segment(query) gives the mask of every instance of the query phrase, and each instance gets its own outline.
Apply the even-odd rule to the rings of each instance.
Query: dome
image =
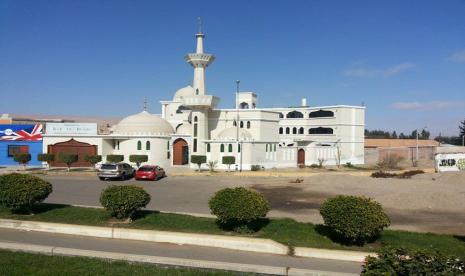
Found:
[[[174,97],[173,96],[173,101],[181,101],[184,96],[193,96],[195,93],[194,89],[192,86],[188,85],[188,86],[182,88],[176,91]]]
[[[235,127],[229,127],[231,128],[227,128],[220,132],[218,136],[219,139],[236,139],[237,132],[237,128]],[[252,138],[252,136],[249,131],[248,131],[244,129],[239,129],[239,134],[238,136],[240,140],[251,140]]]
[[[183,135],[191,135],[192,133],[192,125],[188,123],[184,123],[180,125],[176,128],[176,134]]]
[[[143,111],[137,114],[129,116],[123,119],[117,124],[113,127],[113,133],[117,134],[130,135],[164,135],[173,134],[174,132],[173,128],[169,122],[162,118],[158,116],[152,114],[146,111]]]

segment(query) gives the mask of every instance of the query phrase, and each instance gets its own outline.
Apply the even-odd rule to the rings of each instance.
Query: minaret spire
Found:
[[[148,98],[144,97],[143,107],[143,111],[147,111],[147,99]]]
[[[202,21],[201,17],[196,18],[198,19],[198,34],[202,34]]]

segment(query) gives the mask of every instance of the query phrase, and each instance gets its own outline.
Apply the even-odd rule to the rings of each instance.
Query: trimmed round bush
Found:
[[[141,187],[136,186],[132,185],[111,185],[103,191],[100,197],[100,202],[105,209],[111,212],[111,215],[119,219],[131,219],[135,212],[140,209],[145,207],[150,202],[151,196]]]
[[[52,191],[52,185],[48,182],[38,177],[26,174],[21,174],[13,173],[0,176],[0,204],[8,208],[13,212],[22,211],[30,211],[32,206],[36,203],[41,202],[47,198]]]
[[[390,221],[388,216],[384,212],[381,205],[377,202],[365,197],[349,196],[338,196],[327,200],[320,206],[320,214],[322,215],[325,225],[331,228],[338,236],[340,238],[347,242],[355,244],[363,244],[377,237],[385,227],[390,226]]]
[[[270,208],[268,202],[263,195],[255,191],[243,188],[242,186],[237,188],[226,188],[219,191],[209,200],[209,206],[212,214],[216,215],[219,222],[225,224],[235,225],[237,226],[247,224],[261,218],[265,217]]]

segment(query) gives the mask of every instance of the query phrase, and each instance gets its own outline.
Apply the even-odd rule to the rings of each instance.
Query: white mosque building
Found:
[[[140,113],[126,117],[113,126],[109,134],[98,134],[95,126],[87,124],[67,125],[54,124],[46,127],[46,132],[43,138],[43,151],[52,153],[67,152],[76,152],[81,156],[77,165],[86,166],[82,154],[101,154],[105,162],[105,156],[112,154],[123,154],[127,163],[130,154],[148,155],[148,164],[154,164],[166,167],[176,166],[197,167],[189,162],[192,155],[204,155],[208,161],[217,161],[217,169],[226,169],[227,165],[222,164],[222,156],[235,156],[235,168],[241,170],[250,170],[252,165],[258,165],[264,168],[278,168],[317,164],[322,161],[324,165],[347,164],[364,164],[364,127],[365,107],[341,105],[312,107],[303,98],[300,106],[279,108],[265,108],[259,107],[257,94],[250,92],[236,92],[236,109],[217,109],[219,98],[208,94],[205,83],[205,70],[214,61],[215,57],[204,52],[203,43],[205,36],[200,30],[196,35],[196,52],[185,55],[185,59],[194,69],[194,76],[192,85],[177,90],[172,100],[161,101],[162,115],[151,114],[145,110]]]

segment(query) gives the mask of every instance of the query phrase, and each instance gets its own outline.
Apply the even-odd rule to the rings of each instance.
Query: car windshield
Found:
[[[112,164],[103,164],[101,167],[102,170],[114,170],[116,169],[116,165]]]
[[[143,167],[139,168],[139,171],[152,171],[155,169],[152,167]]]

